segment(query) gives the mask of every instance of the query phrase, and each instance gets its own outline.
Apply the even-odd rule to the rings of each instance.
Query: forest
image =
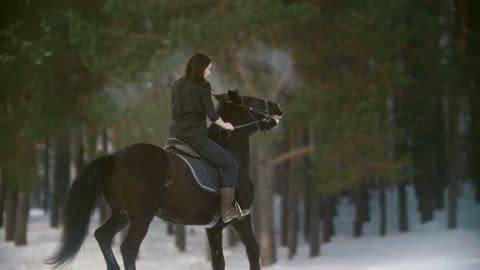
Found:
[[[225,0],[153,1],[149,0],[61,1],[56,0],[26,1],[5,2],[0,12],[0,224],[5,233],[5,241],[12,241],[15,246],[28,245],[29,209],[38,208],[48,213],[51,228],[62,227],[62,211],[70,185],[77,174],[93,159],[134,143],[145,142],[162,146],[167,138],[170,121],[170,96],[173,83],[183,75],[185,62],[196,52],[203,52],[213,59],[211,83],[216,93],[238,88],[242,95],[265,98],[279,104],[285,114],[278,127],[264,134],[251,136],[249,170],[256,189],[253,211],[254,231],[259,242],[262,266],[277,262],[277,248],[288,247],[288,258],[294,261],[300,236],[308,242],[310,257],[321,256],[321,246],[329,243],[336,232],[335,220],[339,198],[348,198],[355,208],[351,233],[353,237],[362,237],[364,224],[374,215],[379,216],[378,235],[388,235],[386,194],[390,189],[398,192],[397,226],[401,232],[408,233],[412,221],[408,219],[406,187],[413,186],[418,203],[416,207],[421,223],[435,220],[434,210],[443,209],[448,213],[444,227],[453,230],[458,227],[459,197],[462,183],[471,182],[475,188],[476,204],[480,203],[480,18],[480,2],[471,0],[372,0],[364,1],[342,0]],[[188,244],[185,226],[169,225],[167,233],[174,235],[180,253]],[[105,202],[99,199],[98,206],[103,221],[110,214]],[[275,219],[280,221],[280,243],[274,236]],[[229,243],[234,246],[239,240],[233,231],[228,231]],[[279,217],[274,216],[274,198],[280,198]],[[379,212],[371,211],[369,204],[379,204]],[[372,192],[379,192],[378,201],[372,201]]]

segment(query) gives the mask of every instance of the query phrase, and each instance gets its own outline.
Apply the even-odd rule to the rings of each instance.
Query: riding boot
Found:
[[[220,189],[221,203],[221,216],[224,223],[229,223],[232,219],[236,218],[241,217],[241,212],[237,209],[232,206],[232,204],[234,200],[235,189],[230,187],[225,187]]]

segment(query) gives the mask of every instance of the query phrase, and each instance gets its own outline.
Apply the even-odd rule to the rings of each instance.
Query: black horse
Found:
[[[206,226],[212,257],[212,269],[225,269],[222,245],[222,231],[227,225],[218,218],[220,204],[218,195],[204,190],[194,183],[193,177],[186,164],[176,155],[152,144],[139,143],[128,146],[110,155],[105,155],[94,160],[80,173],[70,189],[64,211],[64,225],[59,247],[54,255],[45,262],[56,267],[72,262],[80,248],[86,236],[90,219],[97,197],[103,194],[111,209],[111,217],[95,231],[94,235],[99,244],[109,270],[120,270],[111,248],[112,238],[130,222],[128,232],[120,248],[126,270],[134,270],[136,257],[142,241],[146,235],[150,223],[155,216],[176,224]],[[220,95],[214,95],[219,102],[217,110],[222,119],[231,123],[236,129],[232,131],[226,131],[215,125],[209,126],[209,137],[226,148],[238,161],[240,166],[235,197],[242,209],[250,208],[254,197],[253,185],[248,175],[249,135],[260,130],[265,131],[276,126],[282,114],[280,107],[271,101],[247,96],[241,96],[236,90]],[[250,214],[241,219],[229,222],[234,226],[246,248],[251,269],[260,269],[259,260],[259,248],[253,234]]]

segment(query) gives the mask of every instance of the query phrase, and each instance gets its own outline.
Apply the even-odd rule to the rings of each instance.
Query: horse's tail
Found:
[[[64,210],[64,226],[60,242],[54,255],[46,259],[45,263],[52,265],[56,268],[71,263],[74,259],[80,248],[86,236],[90,220],[91,214],[94,209],[96,200],[99,195],[104,189],[106,178],[110,176],[113,168],[113,155],[106,155],[98,158],[93,161],[84,169],[73,183],[69,191],[68,196]]]

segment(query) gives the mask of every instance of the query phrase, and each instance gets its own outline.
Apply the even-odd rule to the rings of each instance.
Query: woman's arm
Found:
[[[220,118],[218,114],[215,109],[215,107],[211,98],[211,88],[209,83],[207,81],[206,85],[202,85],[199,90],[202,103],[206,113],[207,117],[213,122],[215,122]]]
[[[211,90],[210,83],[206,82],[208,83],[203,87],[201,87],[200,92],[201,99],[206,112],[208,118],[214,123],[220,126],[225,129],[232,130],[233,130],[233,125],[232,127],[231,123],[225,122],[221,119],[217,112],[216,113],[215,107],[211,98]]]

